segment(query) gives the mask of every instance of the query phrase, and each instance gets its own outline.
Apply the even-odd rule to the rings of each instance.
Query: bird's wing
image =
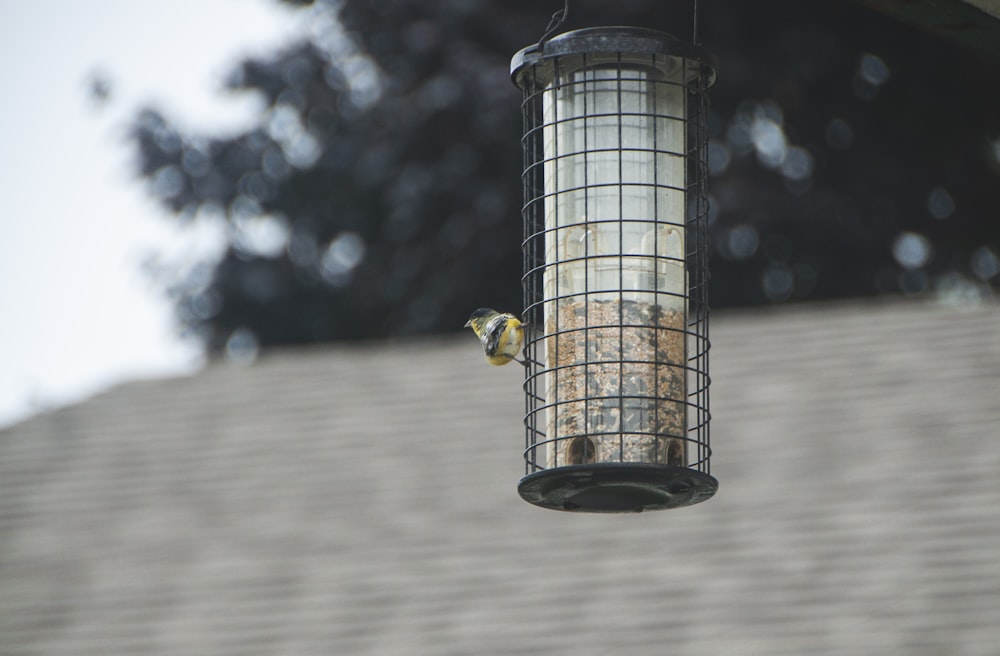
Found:
[[[489,321],[485,328],[482,337],[485,352],[488,354],[496,354],[500,346],[500,342],[506,327],[506,318],[500,314]]]

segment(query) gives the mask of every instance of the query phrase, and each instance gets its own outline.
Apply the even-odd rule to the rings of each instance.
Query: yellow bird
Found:
[[[514,314],[504,313],[499,313],[489,308],[479,308],[473,312],[464,327],[470,327],[481,341],[487,361],[492,365],[501,366],[515,360],[522,364],[527,363],[516,359],[524,345],[524,325]]]

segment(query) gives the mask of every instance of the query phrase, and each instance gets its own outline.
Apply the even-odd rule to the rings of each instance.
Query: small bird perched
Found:
[[[473,312],[464,327],[471,327],[473,331],[481,341],[487,361],[491,364],[497,366],[502,366],[516,359],[524,345],[524,326],[518,318],[508,313],[499,313],[489,308],[479,308]],[[527,364],[520,360],[516,360],[522,364]]]

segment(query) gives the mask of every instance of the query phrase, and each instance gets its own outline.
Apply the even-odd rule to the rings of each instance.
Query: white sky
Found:
[[[195,344],[181,341],[168,303],[139,267],[145,256],[160,251],[173,253],[217,247],[219,237],[203,230],[182,232],[152,200],[132,171],[133,150],[125,138],[128,122],[143,103],[151,101],[184,126],[198,129],[247,126],[259,105],[252,96],[227,95],[220,90],[224,76],[242,55],[267,53],[301,31],[303,15],[272,0],[173,0],[169,2],[137,2],[126,0],[43,0],[0,3],[0,244],[0,427],[39,411],[79,400],[113,384],[136,378],[175,375],[196,370],[202,359]],[[93,103],[87,84],[97,71],[111,81],[111,98],[104,106]]]

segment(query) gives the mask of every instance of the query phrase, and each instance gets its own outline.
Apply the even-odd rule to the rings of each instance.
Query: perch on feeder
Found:
[[[523,92],[524,278],[524,320],[534,328],[526,340],[525,475],[518,487],[523,499],[544,507],[575,511],[624,512],[692,505],[714,495],[718,482],[710,475],[707,268],[706,125],[707,89],[715,80],[714,58],[705,50],[649,28],[603,27],[569,31],[518,52],[511,62],[511,76]]]

